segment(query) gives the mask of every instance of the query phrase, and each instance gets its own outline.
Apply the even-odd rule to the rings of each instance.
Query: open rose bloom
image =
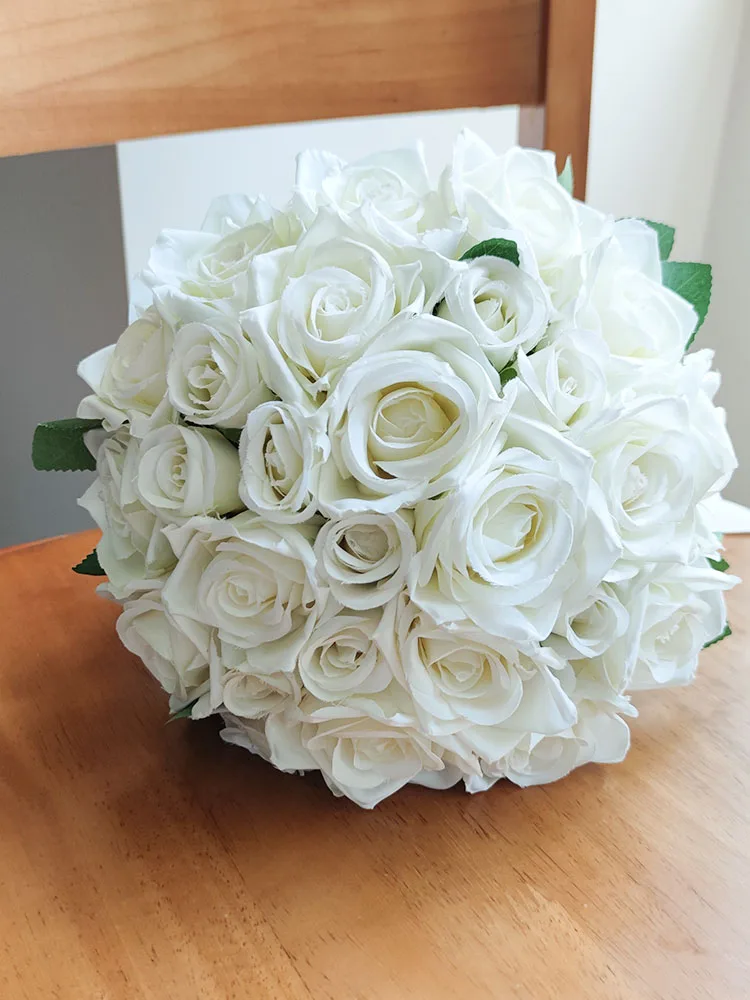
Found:
[[[153,301],[117,341],[80,364],[91,393],[81,403],[76,426],[96,460],[98,479],[81,500],[103,532],[97,550],[79,570],[107,575],[103,588],[123,606],[117,633],[169,694],[171,711],[184,717],[222,716],[226,741],[253,751],[284,771],[320,771],[331,790],[369,808],[408,783],[481,792],[503,778],[524,786],[557,780],[581,764],[620,762],[629,747],[630,691],[690,683],[703,647],[728,633],[722,593],[738,581],[726,571],[704,502],[726,484],[735,466],[708,349],[685,354],[706,312],[709,268],[667,261],[672,235],[668,227],[633,219],[615,220],[572,198],[549,153],[514,148],[502,156],[465,132],[440,178],[429,179],[420,148],[383,153],[349,165],[321,151],[301,154],[291,200],[283,209],[237,195],[214,202],[201,232],[163,232],[141,276]]]

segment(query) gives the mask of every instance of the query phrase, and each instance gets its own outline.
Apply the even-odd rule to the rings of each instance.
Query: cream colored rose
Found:
[[[325,523],[318,533],[315,544],[318,573],[321,579],[330,589],[332,596],[344,606],[354,609],[367,609],[384,605],[403,588],[410,565],[416,553],[416,545],[413,533],[413,513],[407,509],[388,514],[368,512],[346,514]]]
[[[209,659],[210,663],[210,704],[213,711],[229,711],[236,717],[249,720],[259,720],[271,713],[294,707],[299,701],[301,693],[298,675],[292,662],[284,662],[281,669],[277,669],[278,665],[256,655],[255,650],[240,647],[228,642],[214,639],[211,644]]]
[[[608,386],[609,352],[600,339],[589,332],[570,329],[557,331],[555,339],[530,355],[520,349],[515,362],[515,367],[528,392],[524,394],[519,392],[516,408],[568,435],[575,441],[589,428],[594,426],[611,404]]]
[[[315,514],[317,488],[320,469],[330,450],[322,415],[309,413],[297,404],[271,401],[259,406],[249,414],[240,439],[239,451],[241,470],[240,494],[247,507],[273,521],[292,523],[307,520]]]
[[[239,671],[227,672],[223,687],[223,702],[226,708],[235,715],[243,718],[260,719],[271,713],[282,710],[289,703],[297,699],[294,676],[286,672],[262,675],[250,674]]]
[[[355,213],[364,207],[373,209],[386,220],[410,233],[418,232],[425,212],[425,204],[430,188],[422,147],[420,143],[414,148],[377,153],[350,164],[328,153],[315,150],[304,151],[297,159],[296,188],[311,212],[323,205],[332,205],[344,213]]]
[[[573,659],[601,656],[619,639],[626,634],[630,621],[629,613],[615,587],[603,582],[577,607],[568,607],[560,616],[548,641],[550,645],[561,656]]]
[[[611,706],[584,701],[577,706],[577,721],[558,735],[525,734],[507,749],[506,753],[493,764],[483,766],[482,777],[471,776],[466,779],[466,787],[469,792],[485,791],[504,777],[523,788],[558,781],[574,769],[587,763],[619,763],[625,758],[630,745],[630,732],[627,723]]]
[[[270,715],[265,726],[273,764],[284,770],[320,769],[328,785],[336,795],[345,795],[364,808],[372,808],[389,795],[426,772],[442,772],[445,768],[440,748],[418,730],[408,716],[398,712],[392,715],[388,706],[372,699],[364,699],[356,706],[322,704],[310,698],[295,712]]]
[[[329,392],[337,372],[346,367],[394,316],[400,313],[431,312],[443,294],[457,264],[418,241],[405,246],[392,245],[362,219],[356,222],[327,210],[320,213],[297,246],[257,257],[251,266],[254,306],[240,315],[244,330],[259,352],[268,383],[283,401],[320,406]]]
[[[141,435],[150,424],[149,420],[163,401],[167,392],[166,371],[174,337],[173,330],[156,309],[151,306],[122,333],[116,344],[103,348],[83,360],[78,367],[78,375],[93,389],[94,395],[85,398],[79,406],[78,415],[82,417],[103,419],[106,430],[114,430],[129,420],[136,434]]]
[[[697,313],[687,301],[668,288],[663,286],[656,234],[643,222],[632,218],[615,222],[613,238],[595,253],[576,308],[575,321],[577,326],[597,332],[615,356],[632,360],[677,364],[697,323]]]
[[[696,566],[671,565],[656,573],[648,583],[636,664],[628,685],[631,690],[641,690],[664,686],[684,685],[693,680],[698,666],[699,655],[704,645],[720,635],[726,624],[726,611],[722,593],[740,582],[736,576],[711,569],[703,559]]]
[[[620,413],[594,424],[578,441],[595,457],[594,475],[600,484],[623,545],[624,559],[637,566],[645,562],[685,561],[690,557],[698,503],[725,483],[737,463],[723,424],[723,416],[700,390],[686,395],[644,395],[636,398]]]
[[[611,569],[620,552],[608,514],[591,477],[591,462],[583,462],[577,449],[553,438],[558,453],[553,461],[527,448],[507,448],[452,492],[416,506],[417,556],[408,575],[411,598],[441,625],[472,623],[486,632],[518,642],[546,639],[559,616],[599,584]],[[537,448],[547,449],[549,428],[531,426],[526,432],[539,435]]]
[[[122,599],[140,591],[151,590],[162,584],[176,561],[173,550],[162,532],[166,522],[145,507],[135,489],[138,461],[139,442],[124,427],[113,436],[105,438],[97,450],[97,479],[78,502],[89,512],[103,533],[97,548],[99,561],[108,578],[108,588],[114,597]]]
[[[146,507],[165,521],[180,522],[193,516],[210,514],[224,515],[241,510],[243,506],[238,493],[240,468],[237,450],[219,431],[186,427],[181,425],[169,424],[148,433],[139,447],[136,486],[139,497]]]
[[[467,329],[474,335],[495,367],[500,369],[511,362],[518,350],[531,351],[539,342],[545,333],[550,314],[548,298],[543,285],[532,276],[509,261],[498,257],[484,256],[471,261],[456,276],[446,289],[445,297],[438,309],[438,315]]]
[[[255,349],[235,322],[217,312],[200,322],[190,322],[181,327],[176,337],[167,372],[169,398],[173,406],[192,423],[240,429],[253,408],[271,398],[271,392],[263,382]]]
[[[177,290],[184,295],[209,303],[216,301],[241,309],[248,305],[248,275],[250,263],[255,256],[296,242],[301,230],[299,221],[293,213],[276,211],[262,198],[251,200],[242,196],[217,198],[211,206],[201,231],[166,230],[161,233],[150,253],[148,265],[141,276],[149,287],[156,289],[166,286]]]
[[[227,744],[237,746],[259,756],[266,761],[270,762],[270,750],[265,733],[265,718],[259,719],[248,719],[239,717],[225,710],[219,713],[224,723],[224,727],[220,732],[221,739]]]
[[[124,646],[142,659],[146,667],[170,696],[177,707],[200,698],[207,693],[209,685],[209,665],[208,661],[209,629],[204,629],[198,636],[192,627],[192,638],[181,628],[180,619],[172,616],[165,610],[159,591],[152,591],[132,600],[126,600],[123,611],[117,621],[117,632]]]
[[[469,333],[440,318],[425,315],[399,317],[378,335],[358,359],[342,373],[326,405],[332,453],[321,472],[318,506],[330,517],[353,511],[391,512],[441,493],[464,480],[477,461],[485,436],[496,432],[508,407],[499,394],[499,377]]]
[[[262,351],[273,356],[280,351],[279,370],[291,383],[289,389],[276,378],[273,389],[289,402],[296,387],[314,401],[329,390],[332,372],[348,362],[395,314],[397,301],[396,280],[389,264],[377,250],[356,238],[359,234],[322,216],[296,248],[258,258],[254,266],[257,302],[260,307],[275,303],[274,308],[252,308],[242,319],[250,338]]]
[[[318,624],[299,653],[298,668],[305,689],[322,701],[339,702],[354,695],[375,694],[384,690],[393,679],[392,670],[381,645],[381,615],[379,610],[357,613],[343,611]]]
[[[271,524],[249,512],[227,519],[195,517],[181,526],[169,525],[166,531],[179,560],[164,590],[164,602],[169,611],[216,629],[220,640],[252,651],[252,659],[259,672],[291,670],[324,605],[327,593],[316,586],[314,556],[311,543],[315,531],[305,526]]]
[[[531,644],[524,650],[503,639],[472,629],[461,633],[441,627],[407,598],[396,601],[385,611],[391,613],[392,627],[382,629],[383,641],[391,634],[395,645],[389,652],[397,674],[413,699],[421,729],[437,738],[447,735],[458,735],[461,742],[480,757],[497,758],[493,743],[500,739],[501,751],[508,739],[508,732],[518,735],[528,727],[543,733],[557,733],[575,721],[575,710],[553,672],[563,664],[552,652]]]
[[[498,227],[517,229],[531,245],[542,279],[550,292],[553,303],[558,310],[570,308],[579,294],[586,270],[586,257],[611,231],[611,219],[573,199],[558,181],[554,153],[515,147],[500,156],[469,130],[464,130],[454,144],[452,166],[444,173],[441,183],[442,196],[447,208],[466,220],[470,231],[483,232],[489,219]]]

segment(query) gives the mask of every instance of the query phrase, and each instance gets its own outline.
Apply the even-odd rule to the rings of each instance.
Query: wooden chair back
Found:
[[[18,0],[4,3],[0,19],[0,155],[104,144],[133,138],[266,123],[478,106],[522,105],[521,141],[554,149],[560,158],[573,155],[579,196],[583,196],[586,169],[595,0],[128,0]]]

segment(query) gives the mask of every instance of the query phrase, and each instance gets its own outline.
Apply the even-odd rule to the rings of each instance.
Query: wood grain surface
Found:
[[[218,739],[214,722],[165,724],[166,701],[134,658],[119,647],[113,628],[117,607],[94,596],[95,582],[68,572],[95,540],[92,532],[0,553],[0,741],[0,996],[5,1000],[194,1000],[311,1000],[495,1000],[508,997],[529,1000],[738,1000],[750,996],[750,755],[750,677],[746,590],[729,595],[734,636],[705,653],[698,682],[690,688],[639,696],[631,754],[622,766],[588,766],[555,785],[523,791],[506,783],[481,796],[408,788],[370,813],[332,797],[316,778],[285,775]],[[750,538],[731,538],[727,549],[733,570],[750,575]]]
[[[5,0],[0,7],[0,155],[107,143],[135,137],[266,123],[458,107],[539,103],[542,94],[541,35],[543,0],[128,0]]]
[[[582,200],[585,195],[588,165],[588,152],[594,42],[596,0],[551,0],[547,27],[544,138],[543,147],[557,152],[559,170],[564,166],[565,160],[570,154],[574,170],[574,195]]]

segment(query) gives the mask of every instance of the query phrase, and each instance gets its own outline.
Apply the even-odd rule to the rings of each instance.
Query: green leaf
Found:
[[[101,420],[74,418],[38,424],[35,431],[32,446],[32,461],[35,468],[40,471],[95,470],[96,461],[84,444],[83,436],[86,431],[102,427]]]
[[[518,374],[516,369],[511,364],[499,372],[501,386],[505,386],[508,382],[517,377]]]
[[[645,223],[656,232],[658,240],[659,256],[661,261],[666,261],[669,257],[672,251],[675,235],[675,229],[665,224],[646,219],[639,220]]]
[[[723,557],[717,560],[709,558],[708,562],[713,569],[722,572],[724,572],[730,568],[730,565]]]
[[[220,431],[225,438],[231,443],[236,446],[238,446],[242,430],[241,428],[215,428]]]
[[[573,197],[574,185],[574,176],[571,156],[569,155],[566,159],[563,169],[558,176],[558,181],[569,194]]]
[[[689,302],[695,309],[698,315],[698,322],[685,347],[686,351],[690,347],[706,316],[710,304],[712,281],[711,265],[700,263],[676,262],[666,261],[662,265],[662,274],[663,284]]]
[[[196,698],[182,708],[170,714],[166,724],[168,724],[179,719],[187,718],[191,718],[192,710],[198,699]]]
[[[733,634],[730,626],[728,621],[721,633],[716,637],[703,645],[704,649],[711,647],[725,638]]]
[[[96,549],[90,553],[79,563],[72,568],[74,572],[84,575],[101,576],[107,575],[100,565]]]
[[[520,265],[520,258],[516,241],[503,238],[494,238],[477,243],[463,254],[460,260],[471,260],[483,256],[494,256],[508,260],[516,266]]]

